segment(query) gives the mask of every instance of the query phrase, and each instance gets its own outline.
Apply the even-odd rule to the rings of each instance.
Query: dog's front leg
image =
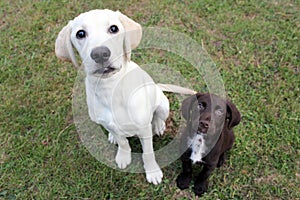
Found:
[[[194,187],[194,190],[195,194],[199,196],[206,192],[208,188],[208,179],[212,172],[216,167],[215,165],[207,165],[205,163],[202,170],[196,179]]]
[[[131,162],[131,149],[128,141],[126,137],[120,136],[118,136],[114,135],[114,139],[115,139],[118,145],[118,149],[117,154],[115,159],[117,164],[120,169],[123,169],[127,167]]]
[[[181,156],[182,166],[182,171],[178,176],[176,180],[177,186],[182,190],[188,188],[192,179],[192,162],[190,158],[191,152],[191,150],[189,149]]]
[[[147,181],[156,185],[160,183],[161,183],[163,175],[163,174],[160,168],[155,159],[155,153],[154,155],[152,136],[151,125],[148,125],[150,126],[140,131],[144,133],[144,134],[139,135],[143,150],[143,154],[142,156],[144,164],[144,167],[146,174]]]

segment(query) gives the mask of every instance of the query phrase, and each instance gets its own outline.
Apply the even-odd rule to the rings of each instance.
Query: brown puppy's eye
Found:
[[[116,25],[112,25],[111,27],[110,25],[109,32],[112,33],[113,33],[113,34],[118,32],[119,30],[119,29]]]
[[[220,107],[219,107],[215,110],[215,114],[219,116],[223,115],[224,114],[224,110]]]
[[[86,32],[83,30],[79,30],[76,34],[76,38],[78,39],[82,39],[86,37]]]
[[[200,111],[205,109],[205,104],[203,103],[199,103],[198,106],[198,108]]]

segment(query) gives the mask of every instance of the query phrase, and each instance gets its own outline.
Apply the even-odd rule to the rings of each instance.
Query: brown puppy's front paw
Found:
[[[204,181],[206,182],[197,183],[197,181],[194,186],[194,191],[197,196],[200,196],[206,192],[208,188],[208,181]]]
[[[181,173],[182,174],[178,175],[177,180],[176,178],[177,187],[181,189],[181,190],[189,188],[190,183],[192,179],[192,175],[189,175]]]

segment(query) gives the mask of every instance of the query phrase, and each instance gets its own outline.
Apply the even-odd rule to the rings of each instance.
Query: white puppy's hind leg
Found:
[[[165,122],[165,121],[156,116],[155,112],[153,117],[152,124],[152,129],[153,133],[160,136],[163,135],[164,132],[166,127]]]
[[[117,142],[113,135],[114,134],[109,133],[108,136],[108,141],[112,144],[117,144]]]
[[[162,96],[162,100],[160,104],[156,109],[153,115],[152,124],[152,129],[153,133],[154,133],[160,136],[163,135],[164,132],[166,127],[165,122],[169,115],[169,102],[167,98],[163,95]]]

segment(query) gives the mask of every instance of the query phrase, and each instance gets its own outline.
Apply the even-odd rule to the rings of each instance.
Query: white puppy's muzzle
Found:
[[[111,61],[111,53],[110,49],[106,46],[102,45],[103,46],[96,47],[91,50],[90,57],[95,63],[96,69],[93,73],[94,75],[101,74],[108,74],[115,71],[119,67],[113,66],[113,61]]]

